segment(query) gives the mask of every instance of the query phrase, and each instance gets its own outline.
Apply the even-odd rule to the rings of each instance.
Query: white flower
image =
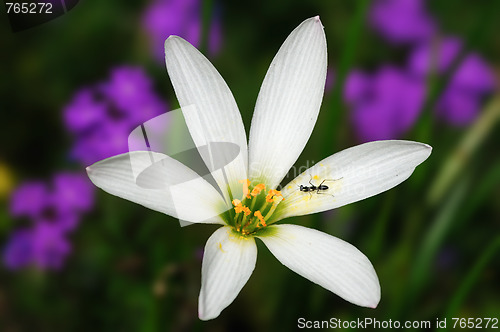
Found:
[[[327,67],[327,52],[325,35],[318,16],[302,22],[288,37],[272,61],[259,93],[252,122],[248,147],[244,127],[233,95],[219,73],[201,53],[183,39],[172,35],[165,42],[166,62],[168,71],[181,107],[195,105],[199,111],[199,125],[186,113],[186,121],[197,147],[207,142],[231,142],[240,146],[241,156],[225,167],[225,174],[214,171],[213,176],[223,194],[184,165],[165,155],[148,152],[133,152],[103,160],[89,167],[88,174],[95,185],[112,194],[186,221],[223,224],[207,241],[202,264],[202,284],[199,299],[199,317],[204,320],[213,319],[234,300],[251,275],[255,266],[257,253],[255,238],[260,238],[280,262],[297,273],[354,304],[375,308],[380,300],[380,288],[377,276],[369,260],[355,247],[337,238],[315,230],[295,225],[279,225],[273,224],[287,217],[310,214],[335,208],[378,194],[395,186],[409,177],[415,168],[431,154],[431,147],[425,144],[407,141],[377,141],[350,148],[330,156],[304,172],[284,187],[281,193],[275,189],[298,158],[310,136],[317,118],[323,94]],[[161,161],[161,167],[138,178],[133,173],[131,159],[136,167],[145,168],[153,162]],[[179,179],[189,179],[170,193],[169,187],[179,183]],[[198,133],[203,126],[205,133]]]

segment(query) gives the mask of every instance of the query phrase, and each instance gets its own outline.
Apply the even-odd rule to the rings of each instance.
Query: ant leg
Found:
[[[326,179],[322,182],[329,181],[337,181],[343,179],[343,177],[341,177],[337,179]]]
[[[312,179],[312,177],[310,174],[310,178],[309,182],[312,187],[313,187],[315,186],[311,183]]]
[[[317,192],[318,195],[329,195],[333,197],[336,197],[332,194],[325,193],[319,192]]]

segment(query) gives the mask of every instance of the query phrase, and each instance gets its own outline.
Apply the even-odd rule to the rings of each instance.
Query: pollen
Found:
[[[281,191],[274,189],[269,189],[266,193],[266,184],[262,183],[255,185],[248,179],[238,181],[242,184],[244,195],[239,199],[234,198],[231,203],[234,207],[235,214],[230,223],[235,233],[239,234],[244,238],[250,237],[260,230],[275,222],[270,218],[276,210],[280,202],[284,199]]]
[[[245,206],[240,202],[236,205],[234,209],[237,214],[241,212],[244,212],[245,216],[247,216],[251,214],[251,212],[249,208]]]
[[[280,191],[272,189],[270,191],[269,189],[268,195],[266,197],[266,201],[270,203],[274,202],[273,201],[273,197],[278,196],[283,197]]]
[[[247,216],[251,214],[251,210],[247,207],[244,206],[243,209],[243,213],[244,211],[245,216]]]
[[[260,194],[261,192],[261,191],[265,190],[265,184],[260,184],[256,185],[253,189],[251,193],[251,195],[255,197],[256,196]]]
[[[259,224],[258,222],[257,227],[260,227],[260,225],[264,227],[266,227],[267,226],[265,222],[264,218],[259,210],[254,212],[254,216],[258,218],[259,220]]]
[[[234,209],[235,209],[235,211],[237,214],[243,211],[243,206],[240,202],[240,204],[236,205]]]

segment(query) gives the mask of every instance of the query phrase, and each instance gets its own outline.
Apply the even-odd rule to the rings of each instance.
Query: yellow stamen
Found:
[[[243,206],[243,211],[246,217],[247,216],[251,214],[251,210],[247,207]]]
[[[260,194],[261,192],[261,191],[265,190],[265,184],[259,184],[255,186],[251,193],[251,195],[255,197],[256,196]]]
[[[275,196],[279,196],[283,198],[283,197],[280,191],[272,189],[270,190],[269,191],[267,197],[266,195],[266,200],[267,202],[272,203],[273,201],[273,197]]]
[[[251,214],[251,212],[249,208],[245,206],[240,202],[234,208],[236,213],[244,212],[245,216],[247,216]]]
[[[244,211],[244,207],[243,204],[239,203],[240,204],[236,205],[234,209],[235,209],[235,211],[237,214],[243,211]]]
[[[266,222],[273,214],[277,207],[279,202],[285,198],[282,198],[281,200],[276,196],[274,196],[273,199],[273,203],[270,210],[269,210],[264,219],[265,219]]]
[[[264,227],[266,227],[267,226],[265,222],[264,218],[259,210],[255,212],[254,211],[254,216],[256,216],[259,220],[260,221],[257,225],[257,227],[261,227],[259,226],[260,224]]]

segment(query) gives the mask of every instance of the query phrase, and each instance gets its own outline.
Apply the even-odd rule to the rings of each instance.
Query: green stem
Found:
[[[394,195],[392,190],[386,198],[380,211],[374,223],[374,230],[370,234],[371,241],[370,242],[368,252],[370,252],[372,259],[376,257],[380,254],[384,242],[388,224],[390,219],[391,212],[393,211],[394,201]]]
[[[498,161],[492,163],[489,169],[485,171],[478,185],[476,186],[474,191],[470,193],[469,197],[467,201],[467,205],[463,206],[460,214],[457,218],[455,222],[458,228],[466,221],[469,220],[473,213],[485,202],[492,197],[495,197],[494,193],[497,189],[500,183],[500,159],[496,160]]]
[[[427,200],[431,205],[437,205],[448,191],[450,187],[456,180],[481,144],[488,135],[496,123],[500,118],[500,95],[496,95],[487,106],[479,118],[469,130],[447,160],[436,177],[430,190]]]
[[[370,2],[367,0],[360,0],[355,1],[356,5],[355,15],[350,24],[347,30],[347,38],[341,55],[333,91],[332,94],[332,110],[327,114],[330,114],[330,119],[326,122],[331,126],[331,130],[324,130],[323,142],[331,142],[332,137],[332,133],[338,133],[340,138],[346,128],[343,125],[345,121],[345,117],[344,112],[341,111],[343,103],[342,100],[342,93],[346,77],[352,66],[354,61],[361,34],[366,20],[365,19]],[[325,156],[330,155],[331,144],[325,144]]]
[[[456,215],[467,193],[468,185],[468,181],[465,180],[458,183],[456,187],[430,226],[429,230],[425,236],[416,258],[413,267],[409,282],[406,306],[402,310],[410,308],[416,301],[429,277],[429,271],[440,247],[450,230]]]
[[[467,275],[453,297],[449,304],[448,308],[446,312],[446,317],[450,318],[456,315],[458,310],[475,284],[479,278],[482,272],[490,261],[495,257],[497,257],[497,252],[500,251],[500,236],[497,236],[491,244],[485,249],[477,262]]]
[[[208,54],[208,50],[210,30],[213,13],[213,0],[203,0],[202,5],[202,28],[200,48],[204,54]]]

